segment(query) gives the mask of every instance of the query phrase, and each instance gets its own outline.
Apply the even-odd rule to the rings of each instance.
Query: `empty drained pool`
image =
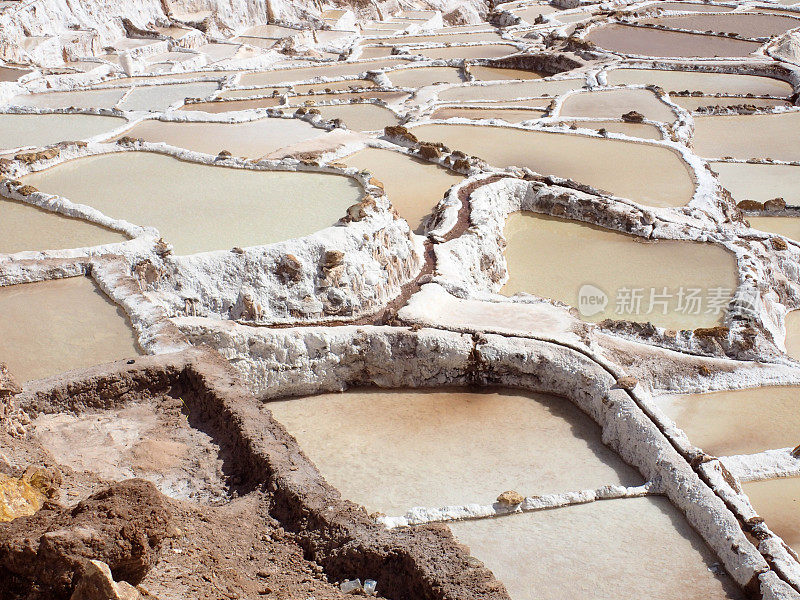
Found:
[[[0,287],[0,355],[12,373],[20,382],[47,377],[66,371],[139,355],[133,332],[124,313],[103,294],[90,279],[82,276],[65,279]]]
[[[344,162],[350,166],[369,171],[383,183],[389,200],[416,233],[422,233],[421,222],[433,209],[449,188],[462,180],[463,176],[436,165],[400,153],[382,149],[368,148],[345,158]]]
[[[800,443],[797,432],[800,428],[800,387],[788,386],[784,387],[764,387],[740,390],[663,397],[659,402],[661,409],[684,431],[694,445],[715,456],[758,453],[765,450],[792,447]]]
[[[553,175],[574,180],[650,206],[683,206],[691,200],[695,188],[693,176],[679,154],[668,148],[647,144],[570,134],[487,126],[433,124],[414,127],[413,132],[421,140],[443,143],[449,147],[482,158],[495,167],[527,167],[543,175]]]
[[[242,123],[202,123],[170,122],[155,120],[144,121],[124,134],[128,136],[154,142],[164,142],[171,145],[205,153],[216,155],[222,150],[227,150],[236,156],[253,158],[263,156],[280,148],[299,142],[319,137],[325,133],[325,129],[318,129],[300,119],[264,118],[258,120]]]
[[[78,159],[25,177],[25,181],[43,190],[95,208],[109,216],[136,224],[156,227],[166,240],[174,245],[176,254],[182,254],[266,244],[306,235],[332,225],[345,214],[346,208],[359,200],[363,192],[360,186],[350,178],[328,174],[297,172],[274,172],[228,168],[181,161],[166,155],[149,152],[121,152]],[[96,192],[98,184],[105,190],[100,196]]]
[[[594,600],[617,600],[621,598],[646,598],[654,600],[717,600],[743,597],[729,577],[712,573],[720,570],[716,557],[678,511],[664,497],[609,500],[500,518],[452,523],[450,527],[458,541],[469,546],[472,555],[484,562],[506,586],[513,600],[562,600],[566,598],[590,598]]]
[[[471,503],[491,504],[501,492],[511,489],[530,495],[596,488],[608,484],[639,485],[642,478],[600,442],[600,428],[566,398],[501,389],[472,392],[458,389],[418,390],[394,390],[360,389],[338,394],[329,394],[271,402],[265,405],[299,442],[304,451],[320,469],[325,478],[351,500],[392,515],[401,515],[414,506],[434,507]]]
[[[121,233],[83,220],[65,216],[21,202],[0,197],[0,254],[27,251],[38,251],[88,247],[127,241],[128,238]]]
[[[603,309],[594,311],[595,305],[582,307],[581,318],[595,322],[608,318],[647,322],[677,330],[713,326],[721,321],[737,283],[736,261],[733,255],[720,246],[684,241],[644,242],[639,238],[583,223],[524,212],[509,215],[504,234],[507,241],[505,254],[510,278],[501,291],[507,295],[524,292],[558,300],[578,308],[582,287],[589,285],[599,290],[595,295],[605,294],[607,303]],[[690,290],[699,300],[690,304],[687,300]]]

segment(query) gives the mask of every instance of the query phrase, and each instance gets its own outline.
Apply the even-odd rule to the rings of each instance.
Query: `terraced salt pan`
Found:
[[[507,243],[505,253],[509,279],[500,292],[507,295],[525,292],[561,301],[578,308],[579,289],[588,284],[602,290],[609,299],[605,309],[594,314],[581,315],[586,321],[598,322],[606,318],[650,322],[662,327],[678,330],[714,326],[721,321],[737,282],[736,262],[734,256],[719,246],[691,242],[663,240],[656,242],[644,242],[639,238],[583,223],[520,211],[509,216],[504,232]],[[678,294],[680,289],[699,288],[702,301],[699,311],[681,311],[678,305]],[[720,311],[706,312],[712,306],[705,300],[713,287],[723,289]],[[662,295],[665,287],[669,297],[663,297],[664,303],[651,303],[651,290]],[[629,302],[624,299],[634,297],[627,290],[639,290],[640,303]]]
[[[506,586],[513,600],[562,600],[566,598],[591,598],[595,600],[617,600],[621,598],[646,598],[654,600],[717,600],[742,597],[731,580],[725,575],[715,575],[710,569],[719,561],[681,514],[664,497],[609,500],[500,518],[450,523],[450,527],[458,541],[469,546],[472,555],[484,562]]]
[[[797,515],[800,510],[800,478],[782,478],[770,480],[743,483],[742,487],[758,514],[764,518],[768,527],[783,539],[796,553],[800,553],[800,520]]]
[[[356,103],[348,104],[321,106],[315,106],[321,113],[322,117],[329,120],[339,118],[350,130],[363,131],[383,130],[385,126],[398,124],[400,119],[389,109],[375,104],[367,103]]]
[[[769,217],[746,217],[752,227],[767,232],[774,233],[785,236],[800,243],[800,218],[790,217],[771,216]]]
[[[213,82],[193,83],[140,87],[135,87],[120,105],[121,110],[138,111],[163,111],[177,102],[181,102],[186,98],[205,98],[219,88],[218,84]]]
[[[90,279],[83,277],[65,279],[0,287],[0,354],[12,373],[20,382],[47,377],[66,371],[139,355],[133,332],[121,310],[104,296]]]
[[[569,79],[565,80],[527,81],[478,86],[473,85],[456,87],[442,91],[439,95],[439,99],[445,101],[472,101],[476,100],[507,101],[522,98],[548,95],[553,96],[562,94],[567,91],[579,89],[584,86],[584,79]]]
[[[15,96],[8,103],[14,106],[29,106],[41,108],[66,108],[70,107],[81,108],[113,108],[128,90],[127,88],[109,88],[105,89],[85,90],[78,92],[52,92]]]
[[[476,65],[471,65],[470,71],[476,80],[481,81],[512,80],[533,80],[543,78],[545,75],[534,71],[530,71],[521,69],[492,67]]]
[[[227,150],[236,156],[253,158],[263,156],[280,148],[324,135],[325,131],[298,119],[264,118],[259,120],[242,123],[190,123],[153,120],[144,121],[125,133],[128,136],[152,142],[164,142],[171,145],[195,151],[216,155],[222,150]]]
[[[397,39],[383,40],[394,45],[432,43],[446,43],[459,44],[481,42],[502,42],[503,38],[494,31],[481,31],[483,32],[460,33],[436,35],[415,35],[401,36]]]
[[[249,73],[241,75],[240,86],[265,86],[279,83],[310,80],[319,77],[337,78],[357,75],[366,71],[382,69],[388,67],[394,67],[405,64],[406,60],[400,59],[347,63],[332,63],[328,66],[312,67],[297,69],[287,69]]]
[[[676,119],[675,113],[651,91],[644,89],[614,89],[572,94],[566,97],[561,107],[560,116],[567,117],[620,118],[623,114],[633,111],[639,112],[648,120],[656,121],[671,122]]]
[[[363,48],[358,56],[359,59],[363,59],[384,58],[392,55],[393,50],[393,46],[367,46]]]
[[[458,46],[416,49],[411,49],[410,53],[421,55],[433,59],[462,59],[495,58],[504,57],[519,51],[517,47],[509,44],[486,44],[484,45]]]
[[[196,111],[214,114],[263,108],[281,107],[282,97],[268,97],[251,100],[236,100],[220,102],[216,101],[202,102],[183,105],[179,110],[184,111]]]
[[[666,396],[659,400],[659,406],[688,436],[692,444],[715,456],[727,456],[741,454],[754,454],[765,450],[792,447],[800,443],[798,432],[800,428],[800,387],[790,386],[780,386],[697,394]]]
[[[13,114],[0,114],[0,149],[7,149],[32,146],[36,147],[43,146],[66,140],[84,140],[125,125],[126,121],[122,118],[103,116],[72,114],[49,114],[35,115]]]
[[[86,247],[122,242],[129,239],[120,233],[79,219],[67,217],[10,199],[0,198],[0,253],[13,253],[25,251],[39,251]]]
[[[658,57],[698,57],[702,58],[721,57],[741,57],[748,56],[759,48],[760,43],[715,36],[703,35],[616,24],[610,24],[591,30],[586,39],[607,50],[621,54]]]
[[[658,8],[665,11],[681,11],[704,12],[729,12],[734,8],[717,4],[704,4],[684,2],[664,2],[652,5],[647,8]]]
[[[492,503],[501,492],[512,488],[529,495],[595,488],[606,484],[641,485],[641,477],[601,443],[599,427],[568,400],[541,394],[527,394],[504,389],[473,392],[451,389],[425,390],[390,390],[365,389],[267,403],[266,407],[296,437],[304,451],[320,469],[324,477],[351,500],[391,515],[401,515],[414,506],[438,507],[450,504]]]
[[[557,12],[556,8],[547,4],[536,4],[534,5],[519,9],[512,9],[511,12],[530,24],[533,24],[538,16],[550,14]]]
[[[687,71],[644,69],[614,69],[607,72],[608,85],[657,85],[668,91],[698,91],[707,94],[740,94],[769,95],[783,97],[791,95],[793,90],[791,84],[781,80],[761,76],[720,73],[711,73]]]
[[[525,121],[538,119],[543,116],[544,111],[517,109],[491,109],[469,108],[445,107],[436,110],[430,116],[431,119],[436,119],[463,118],[476,120],[487,119],[501,119],[510,123],[518,123]]]
[[[17,81],[21,77],[32,72],[32,71],[24,69],[19,69],[4,67],[0,67],[0,82],[13,81]]]
[[[797,310],[787,313],[785,321],[786,333],[785,345],[787,354],[796,360],[800,360],[800,311]]]
[[[696,154],[708,158],[729,156],[742,159],[754,157],[793,161],[800,161],[800,145],[797,141],[800,130],[800,112],[793,113],[722,116],[695,116],[694,148]]]
[[[24,180],[45,192],[57,194],[76,202],[89,205],[109,216],[136,224],[156,227],[165,240],[174,245],[176,255],[266,244],[306,235],[332,225],[345,214],[346,208],[359,200],[363,192],[353,180],[342,176],[297,172],[269,172],[229,168],[186,162],[164,155],[148,152],[124,152],[80,158],[28,176]]]
[[[389,72],[387,75],[390,79],[393,85],[397,87],[420,87],[430,85],[437,83],[462,83],[464,80],[461,76],[460,70],[452,67],[423,67],[417,68],[403,69]]]
[[[696,110],[701,107],[713,106],[728,107],[747,105],[768,108],[779,106],[791,106],[790,102],[776,99],[756,98],[728,97],[714,97],[710,96],[696,97],[674,96],[669,99],[674,103],[682,107],[691,112]]]
[[[495,167],[528,167],[541,174],[569,178],[650,206],[681,206],[688,203],[694,192],[694,182],[687,166],[678,154],[663,147],[569,134],[485,126],[480,129],[469,125],[423,125],[412,129],[418,138],[427,141],[439,141],[450,147],[484,159]]]
[[[632,123],[612,121],[596,120],[588,121],[572,120],[563,122],[567,126],[575,125],[577,127],[591,129],[599,132],[602,128],[611,133],[617,133],[642,139],[659,140],[663,139],[663,135],[660,129],[654,125],[643,123]]]
[[[762,202],[773,198],[782,197],[788,205],[800,206],[800,167],[789,165],[779,165],[748,163],[734,163],[712,162],[710,166],[719,176],[720,183],[730,191],[735,201],[739,202],[746,199],[750,199]],[[760,219],[764,225],[773,218]]]
[[[712,31],[724,33],[734,32],[746,37],[755,38],[776,36],[792,28],[800,27],[800,20],[776,15],[745,13],[732,13],[721,15],[714,15],[702,14],[679,16],[666,16],[642,20],[641,22],[660,25],[671,28],[699,31]]]
[[[362,92],[343,92],[327,94],[325,93],[318,93],[307,95],[290,96],[288,99],[290,105],[309,105],[333,102],[339,103],[356,99],[380,99],[387,103],[397,103],[409,97],[409,93],[399,91],[366,90]]]
[[[400,153],[379,149],[369,148],[351,155],[343,160],[347,165],[370,171],[373,175],[384,184],[384,188],[391,203],[416,233],[422,233],[421,221],[429,214],[448,189],[464,178],[460,175],[433,164]]]

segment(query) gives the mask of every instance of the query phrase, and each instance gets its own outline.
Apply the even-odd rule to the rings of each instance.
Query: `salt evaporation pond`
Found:
[[[120,233],[83,220],[68,217],[11,199],[0,198],[0,253],[13,253],[25,251],[41,251],[95,246],[126,241],[127,237]]]
[[[453,107],[449,106],[438,109],[430,115],[430,119],[437,119],[444,120],[452,118],[462,118],[474,120],[495,119],[500,119],[510,123],[519,123],[525,121],[538,119],[543,116],[544,111],[525,109],[489,109]]]
[[[419,139],[431,142],[442,142],[450,148],[459,150],[486,160],[491,166],[502,167],[514,166],[527,167],[541,174],[569,178],[650,206],[683,206],[691,200],[695,187],[693,177],[680,155],[668,148],[647,144],[543,131],[528,131],[514,128],[464,125],[433,124],[414,127],[413,132]]]
[[[519,52],[518,48],[509,44],[486,44],[484,45],[456,46],[418,49],[410,49],[409,52],[433,59],[466,59],[489,58],[497,58],[506,56]]]
[[[282,101],[282,97],[267,97],[258,99],[246,100],[216,101],[200,102],[187,104],[178,109],[182,111],[196,111],[214,114],[246,110],[281,107]]]
[[[595,314],[581,314],[586,321],[598,322],[606,318],[650,322],[662,327],[678,330],[715,326],[722,320],[731,296],[737,285],[737,270],[734,255],[719,246],[693,242],[664,240],[646,243],[639,238],[581,222],[555,218],[528,212],[510,214],[504,232],[507,243],[505,254],[510,278],[501,291],[505,295],[525,292],[560,301],[578,308],[579,290],[585,285],[595,286],[606,294],[608,303],[604,310]],[[702,300],[700,313],[679,310],[677,295],[680,289],[686,289],[699,288]],[[715,287],[725,290],[719,312],[706,313],[710,305],[706,300]],[[662,298],[666,303],[666,315],[663,304],[650,303],[651,289],[661,295],[665,288],[669,297]],[[624,290],[640,290],[640,305],[628,300],[635,295]]]
[[[747,159],[752,157],[777,159],[787,161],[800,161],[800,145],[797,141],[800,130],[800,111],[791,113],[723,116],[695,116],[694,146],[696,154],[707,158],[728,157]]]
[[[786,332],[785,345],[787,354],[796,360],[800,360],[800,310],[793,310],[786,315],[785,322]]]
[[[697,91],[707,94],[741,94],[770,95],[784,97],[791,95],[793,90],[791,84],[777,79],[760,76],[737,74],[672,70],[638,69],[614,69],[607,72],[607,81],[609,85],[657,85],[668,91]],[[743,103],[750,99],[742,98]]]
[[[791,106],[790,102],[784,100],[763,98],[722,97],[704,96],[700,97],[682,96],[674,96],[669,99],[674,103],[689,111],[695,111],[702,107],[733,107],[745,105],[753,106],[759,108],[770,108],[778,106]]]
[[[400,153],[381,149],[369,148],[342,159],[347,165],[369,171],[383,183],[389,200],[416,233],[422,233],[421,222],[432,210],[450,187],[463,180],[463,176],[431,163]]]
[[[670,28],[698,31],[712,31],[724,33],[734,32],[744,37],[756,38],[761,37],[769,37],[781,34],[786,31],[800,26],[800,20],[785,16],[748,13],[734,13],[721,15],[711,15],[705,14],[665,16],[641,20],[642,23],[661,25]]]
[[[709,164],[718,175],[720,183],[730,191],[735,201],[739,202],[746,199],[755,200],[761,202],[780,197],[784,199],[788,205],[800,206],[800,166],[750,163],[733,163],[713,162]]]
[[[283,423],[329,482],[351,500],[392,515],[401,515],[414,506],[440,507],[445,505],[474,503],[491,504],[504,490],[515,489],[526,496],[600,487],[607,484],[640,485],[642,477],[601,443],[599,427],[568,400],[548,395],[500,389],[477,392],[454,389],[422,390],[395,390],[361,389],[339,394],[329,394],[271,402],[265,406]]]
[[[166,155],[149,152],[121,152],[78,159],[25,177],[25,181],[46,192],[60,195],[74,202],[90,205],[109,216],[139,225],[156,227],[165,240],[174,245],[176,255],[266,244],[307,235],[336,223],[345,213],[347,207],[360,200],[363,191],[355,181],[347,177],[317,173],[273,172],[228,168],[181,161]]]
[[[460,70],[452,67],[423,67],[421,68],[410,68],[391,71],[387,74],[393,86],[398,87],[420,87],[437,83],[462,83],[464,80],[461,75]]]
[[[439,99],[445,101],[472,101],[477,100],[500,101],[508,101],[523,98],[560,95],[568,91],[582,88],[585,83],[583,79],[567,79],[563,80],[547,80],[521,81],[506,83],[499,83],[483,85],[467,85],[455,87],[442,91],[439,95]]]
[[[116,129],[125,125],[125,119],[116,117],[74,114],[39,114],[35,115],[21,114],[0,114],[0,149],[7,149],[32,146],[36,147],[48,145],[67,140],[82,140],[96,136],[104,132]]]
[[[371,103],[354,103],[312,107],[319,110],[323,118],[330,120],[338,118],[350,129],[358,131],[368,131],[383,130],[386,126],[399,124],[399,119],[390,109]]]
[[[393,59],[359,62],[336,62],[317,67],[309,67],[297,69],[285,69],[248,73],[241,75],[240,86],[262,86],[299,81],[307,81],[318,77],[337,78],[352,76],[367,72],[406,64],[406,60],[399,58]]]
[[[715,456],[724,456],[759,453],[765,450],[793,447],[799,443],[798,434],[800,427],[800,386],[771,386],[757,388],[694,394],[664,396],[658,402],[660,407],[687,435],[692,444]]]
[[[663,135],[660,129],[654,125],[645,123],[632,123],[615,121],[595,120],[569,120],[560,124],[572,128],[573,125],[579,128],[584,128],[600,132],[603,128],[607,133],[616,133],[643,139],[658,140],[663,139]]]
[[[619,54],[659,57],[698,57],[702,58],[721,57],[745,57],[756,51],[762,45],[757,42],[746,41],[717,36],[671,31],[617,24],[610,24],[593,29],[585,38],[602,48]]]
[[[727,575],[715,575],[711,570],[719,561],[681,514],[663,497],[609,500],[500,518],[450,523],[450,527],[458,541],[469,546],[471,554],[485,563],[505,585],[513,600],[557,600],[585,598],[595,600],[618,600],[622,598],[646,598],[650,600],[716,600],[744,598]]]
[[[150,120],[141,123],[124,134],[128,136],[152,142],[164,142],[171,145],[199,152],[216,155],[222,150],[227,150],[236,156],[253,158],[263,156],[280,148],[299,142],[315,138],[325,134],[325,130],[316,128],[304,121],[298,119],[264,118],[258,120],[242,123],[191,123]]]
[[[565,117],[620,118],[623,114],[633,111],[639,112],[648,120],[656,121],[671,122],[676,119],[676,115],[670,107],[659,99],[653,92],[645,89],[613,89],[597,91],[577,93],[569,95],[564,99],[559,115]]]
[[[475,79],[479,81],[514,80],[530,80],[543,78],[546,75],[534,71],[512,68],[504,68],[476,65],[471,65],[469,70]]]
[[[199,82],[193,83],[139,87],[135,87],[120,104],[119,109],[133,111],[164,111],[177,102],[181,103],[187,98],[206,98],[220,87],[216,82]]]
[[[133,332],[124,313],[103,294],[90,279],[82,276],[65,279],[0,287],[0,354],[12,373],[20,382],[47,377],[69,370],[136,356],[139,352]]]
[[[800,218],[794,217],[780,217],[776,216],[762,217],[754,217],[748,216],[747,219],[750,223],[752,227],[759,230],[784,236],[800,243]]]
[[[128,91],[128,88],[107,88],[103,89],[62,92],[49,92],[14,96],[8,103],[13,106],[28,106],[40,108],[67,108],[71,107],[80,108],[113,108]]]
[[[800,520],[798,516],[800,509],[800,478],[793,477],[743,483],[742,487],[758,514],[764,518],[767,526],[784,540],[796,553],[800,553]]]

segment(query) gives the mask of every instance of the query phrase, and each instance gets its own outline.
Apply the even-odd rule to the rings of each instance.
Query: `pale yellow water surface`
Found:
[[[733,163],[711,162],[710,167],[718,173],[720,183],[729,190],[737,202],[747,199],[763,202],[770,199],[781,197],[790,205],[796,206],[800,205],[800,166],[760,164],[756,163]],[[770,220],[765,218],[760,220],[764,225]]]
[[[615,24],[610,24],[593,29],[585,38],[600,47],[620,54],[660,57],[744,57],[752,53],[760,47],[760,43],[722,37]]]
[[[585,128],[594,130],[598,132],[603,129],[610,133],[617,133],[644,139],[659,140],[664,138],[659,128],[652,124],[640,123],[630,123],[617,121],[595,120],[588,121],[574,120],[567,120],[563,124],[570,127],[573,125],[580,128]]]
[[[443,108],[438,109],[430,115],[430,119],[438,119],[445,120],[451,118],[462,118],[475,120],[490,119],[501,119],[509,123],[518,123],[525,121],[538,119],[543,116],[544,111],[524,109],[496,109],[464,108],[448,106]]]
[[[265,244],[303,236],[332,225],[345,214],[346,208],[359,200],[363,192],[355,181],[342,176],[315,173],[271,172],[229,168],[186,162],[161,154],[146,152],[125,152],[77,159],[25,177],[25,181],[47,192],[61,195],[75,202],[91,205],[107,215],[136,224],[155,226],[166,240],[174,245],[176,255]],[[104,191],[97,194],[98,186]]]
[[[265,118],[245,123],[199,123],[167,122],[156,120],[151,120],[141,123],[124,134],[128,136],[152,142],[164,142],[171,145],[195,151],[216,155],[222,150],[227,150],[236,156],[247,157],[258,157],[292,144],[325,135],[325,130],[316,128],[304,121],[297,119]]]
[[[800,360],[800,310],[795,310],[787,313],[785,320],[785,326],[787,331],[786,335],[785,344],[787,354],[796,360]]]
[[[136,345],[134,334],[123,312],[104,295],[91,280],[84,276],[65,279],[0,287],[0,355],[13,375],[20,381],[44,378],[65,371],[136,356],[140,353]]]
[[[82,108],[113,108],[128,90],[128,88],[109,88],[102,89],[62,92],[50,92],[15,96],[9,101],[10,105],[39,107],[40,108],[65,108],[69,107]]]
[[[463,176],[428,162],[387,150],[368,148],[345,158],[344,162],[348,165],[369,171],[384,184],[387,195],[392,204],[415,232],[422,233],[421,222],[432,210],[450,187],[463,180]]]
[[[336,78],[357,75],[366,71],[398,66],[407,63],[402,58],[371,61],[346,63],[331,63],[324,66],[309,67],[297,69],[286,69],[242,74],[240,85],[247,86],[271,85],[285,82],[304,81],[320,77]]]
[[[569,599],[616,600],[626,599],[671,600],[718,600],[743,597],[728,576],[715,576],[708,568],[720,562],[681,514],[663,497],[610,500],[500,518],[450,523],[450,527],[458,541],[469,546],[472,555],[484,562],[506,586],[513,600],[564,600]]]
[[[749,496],[751,503],[760,516],[764,518],[768,527],[783,539],[795,552],[800,553],[800,488],[800,478],[795,477],[742,483],[743,490]]]
[[[497,389],[475,392],[457,389],[422,390],[390,390],[364,389],[267,403],[266,407],[284,424],[325,477],[349,499],[388,514],[401,515],[414,506],[438,507],[450,504],[491,503],[505,490],[514,489],[525,495],[592,488],[607,484],[639,485],[643,479],[600,442],[600,428],[568,400],[541,394],[527,394],[512,390]]]
[[[509,215],[504,232],[507,243],[505,257],[508,265],[509,279],[500,292],[507,295],[525,292],[561,301],[575,307],[579,307],[579,289],[586,284],[599,288],[609,298],[605,310],[581,318],[595,322],[608,318],[650,322],[663,327],[679,330],[713,326],[719,323],[737,283],[736,261],[733,255],[717,245],[667,240],[645,243],[632,236],[583,223],[524,212]],[[698,288],[701,299],[699,315],[686,304],[684,312],[679,310],[678,293],[682,289]],[[713,287],[724,290],[721,311],[705,312],[711,307],[707,301]],[[640,290],[640,303],[633,302],[634,294],[624,290]],[[656,294],[653,299],[665,302],[651,302],[651,289]],[[662,297],[665,288],[670,297]]]
[[[549,95],[550,96],[559,95],[567,91],[582,88],[585,83],[583,79],[568,79],[564,80],[543,80],[521,81],[499,84],[460,86],[442,91],[439,95],[439,100],[456,101],[471,101],[475,100],[506,101],[515,99]]]
[[[779,106],[792,106],[788,101],[776,99],[758,98],[726,97],[716,97],[708,96],[698,97],[674,96],[669,99],[674,103],[690,111],[694,111],[701,107],[713,106],[728,107],[747,105],[769,108]]]
[[[800,111],[782,114],[738,115],[732,116],[695,116],[694,148],[697,155],[710,158],[729,156],[744,159],[755,157],[792,161],[800,161],[800,146],[797,142],[800,131]]]
[[[198,82],[192,83],[153,86],[135,87],[118,106],[123,110],[136,111],[163,111],[178,102],[182,102],[187,98],[206,98],[220,86],[215,82]]]
[[[48,114],[36,115],[14,114],[0,114],[0,149],[6,149],[33,146],[44,146],[67,140],[83,140],[117,128],[125,125],[126,121],[122,118],[103,116],[72,114]]]
[[[579,93],[568,95],[561,106],[560,117],[620,118],[623,114],[633,111],[639,112],[648,120],[656,121],[671,122],[676,119],[675,113],[651,91],[644,89],[614,89]]]
[[[689,202],[694,192],[694,178],[678,153],[666,148],[648,144],[541,131],[530,131],[500,127],[440,124],[416,126],[413,130],[418,139],[442,142],[452,149],[457,149],[484,159],[490,164],[497,167],[517,166],[530,168],[538,173],[572,179],[651,206],[683,206]]]
[[[744,94],[786,96],[792,94],[792,86],[787,82],[767,77],[747,75],[720,73],[709,73],[673,70],[635,69],[615,69],[607,72],[607,80],[609,85],[631,84],[646,85],[657,85],[668,91],[698,91],[709,94]]]
[[[390,79],[392,84],[397,87],[420,87],[437,83],[462,83],[464,80],[461,75],[460,70],[452,67],[424,67],[420,68],[413,68],[390,71],[387,75]]]
[[[746,37],[768,37],[780,34],[787,30],[800,27],[800,20],[785,16],[765,14],[743,13],[734,13],[721,15],[710,15],[706,14],[666,16],[644,19],[640,22],[661,25],[665,27],[698,31],[712,31],[724,33],[734,32]]]
[[[758,453],[765,450],[797,446],[800,441],[800,387],[792,386],[780,387],[776,386],[698,394],[667,396],[659,399],[659,407],[685,432],[694,445],[715,456]]]
[[[461,59],[484,58],[496,58],[506,56],[518,52],[517,47],[509,44],[485,44],[483,45],[458,46],[431,48],[415,49],[410,50],[411,53],[421,55],[433,59]]]
[[[119,232],[108,229],[83,220],[64,216],[30,205],[10,199],[0,198],[0,253],[13,253],[25,251],[37,251],[87,247],[126,241],[128,238]]]
[[[542,79],[545,75],[534,71],[512,68],[501,68],[476,65],[471,65],[470,71],[477,81],[512,80],[523,80]]]
[[[761,217],[754,217],[748,216],[747,219],[753,228],[763,231],[777,234],[785,236],[794,240],[800,243],[800,218],[794,217],[781,217],[777,216]]]
[[[367,103],[356,103],[322,106],[315,106],[321,113],[322,117],[326,119],[340,119],[350,129],[358,131],[366,131],[383,130],[385,126],[398,124],[400,119],[389,109],[375,104]]]

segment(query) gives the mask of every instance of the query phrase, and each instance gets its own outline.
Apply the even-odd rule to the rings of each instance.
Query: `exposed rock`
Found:
[[[143,596],[132,586],[124,580],[118,583],[114,581],[109,567],[106,563],[96,560],[90,560],[85,564],[83,574],[69,600],[137,600]]]
[[[631,123],[642,123],[644,120],[644,115],[636,111],[631,111],[620,116],[624,122]]]
[[[497,497],[497,502],[502,505],[507,506],[515,506],[521,504],[525,498],[519,493],[515,491],[512,490],[504,492]]]
[[[787,250],[788,246],[786,242],[782,238],[774,237],[770,239],[770,241],[773,248],[778,251],[782,251]]]
[[[632,390],[638,385],[638,381],[635,377],[629,376],[624,376],[617,379],[616,383],[618,387],[630,392]]]
[[[434,159],[438,159],[442,157],[442,152],[436,145],[428,143],[422,143],[418,150],[419,154],[424,158],[429,160]]]
[[[37,188],[31,185],[23,185],[16,189],[17,193],[27,197],[28,196],[39,191]]]
[[[342,264],[344,260],[344,252],[337,250],[327,250],[323,257],[323,269],[330,270]]]
[[[800,458],[800,445],[799,445],[793,449],[791,453],[792,457],[796,458]]]
[[[764,209],[770,211],[778,211],[786,209],[786,204],[785,200],[781,197],[777,197],[764,202]]]
[[[346,219],[354,221],[360,221],[367,217],[368,211],[376,206],[374,198],[370,196],[366,196],[362,201],[349,207],[348,206]]]
[[[722,326],[714,326],[716,327],[704,328],[698,328],[694,330],[694,335],[699,338],[707,338],[726,339],[728,336],[730,331],[728,327]]]
[[[165,257],[171,254],[173,249],[172,245],[166,242],[163,238],[159,238],[156,243],[154,250],[159,257]]]
[[[738,203],[737,206],[740,210],[749,211],[759,211],[764,209],[764,204],[755,200],[745,199]]]
[[[55,158],[59,155],[60,151],[56,146],[42,151],[26,153],[22,153],[15,155],[15,160],[28,164],[43,160],[49,160]]]
[[[55,498],[58,494],[61,483],[61,474],[56,470],[42,467],[30,466],[20,478],[8,476],[0,472],[0,522],[8,522],[18,518],[35,514],[44,504],[48,500]]]
[[[387,137],[394,138],[399,138],[407,141],[411,143],[418,143],[418,138],[405,127],[398,125],[396,126],[387,126],[384,128],[384,132]]]
[[[66,598],[71,594],[76,584],[86,571],[89,560],[94,559],[107,563],[116,579],[136,584],[143,578],[156,561],[162,541],[168,534],[171,516],[163,497],[151,482],[139,479],[132,479],[114,484],[81,502],[72,509],[49,503],[32,516],[21,518],[0,526],[0,577],[15,576],[51,590],[53,598]]]
[[[302,263],[292,254],[285,254],[280,260],[276,269],[276,274],[285,282],[296,282],[302,280]]]
[[[133,271],[139,281],[140,287],[144,292],[152,285],[160,280],[165,274],[165,270],[154,265],[151,260],[146,259],[133,266]]]
[[[8,369],[5,363],[0,362],[0,401],[6,399],[11,396],[18,394],[22,391],[22,387],[17,382]]]

